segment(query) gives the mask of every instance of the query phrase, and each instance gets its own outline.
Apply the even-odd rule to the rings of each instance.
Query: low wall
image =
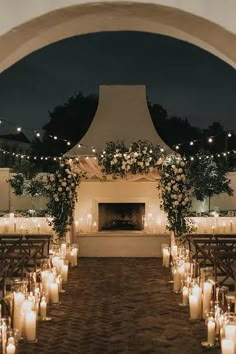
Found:
[[[21,210],[25,210],[34,208],[38,209],[46,207],[46,202],[45,198],[41,197],[33,198],[33,201],[31,198],[23,196],[16,196],[12,191],[9,185],[6,181],[11,177],[10,168],[0,168],[0,190],[1,194],[0,201],[0,211],[4,211],[11,210],[9,211]],[[236,209],[236,172],[232,172],[227,175],[231,180],[231,186],[235,192],[235,195],[231,197],[225,194],[223,194],[213,197],[211,203],[211,207],[212,209],[216,207],[222,210],[229,210]],[[203,212],[208,210],[208,200],[201,202],[193,200],[193,205],[192,210],[199,212]],[[83,196],[82,184],[80,188]],[[136,182],[130,182],[131,184]],[[158,197],[157,199],[159,204]],[[86,184],[86,182],[83,183]],[[85,188],[86,191],[86,185]]]

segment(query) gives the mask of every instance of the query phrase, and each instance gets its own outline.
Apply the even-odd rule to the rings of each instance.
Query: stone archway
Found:
[[[0,37],[0,73],[25,56],[45,46],[60,40],[77,35],[105,31],[115,31],[126,30],[150,32],[162,34],[177,38],[194,44],[208,51],[217,56],[235,68],[236,68],[236,34],[207,19],[176,8],[155,4],[148,4],[137,2],[132,2],[126,3],[122,2],[111,2],[86,3],[74,6],[64,7],[54,11],[49,12],[22,24],[12,29]]]

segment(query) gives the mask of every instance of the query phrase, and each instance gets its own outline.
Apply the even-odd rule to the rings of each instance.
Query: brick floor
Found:
[[[178,307],[179,296],[173,293],[168,282],[170,278],[169,270],[161,267],[160,259],[148,258],[94,258],[92,259],[82,259],[78,267],[71,270],[69,276],[69,281],[66,287],[66,292],[61,297],[61,305],[50,306],[50,314],[54,320],[47,322],[39,323],[37,344],[19,344],[19,354],[47,354],[51,353],[62,354],[76,353],[97,354],[139,353],[144,354],[154,353],[159,354],[197,354],[206,353],[207,349],[201,348],[200,341],[206,337],[206,328],[203,321],[195,323],[190,322],[187,308]],[[220,353],[219,349],[212,349],[211,353],[216,354]]]

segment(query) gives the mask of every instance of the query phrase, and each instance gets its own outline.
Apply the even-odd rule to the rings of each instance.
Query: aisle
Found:
[[[50,314],[54,319],[50,322],[40,323],[38,333],[39,340],[37,344],[21,344],[19,354],[47,354],[52,353],[61,354],[78,353],[82,354],[117,353],[148,354],[152,353],[161,354],[199,354],[207,352],[200,345],[200,341],[204,338],[205,334],[204,322],[192,323],[188,320],[188,309],[181,308],[177,305],[179,296],[172,293],[171,288],[168,284],[169,276],[169,270],[162,267],[159,259],[153,258],[98,258],[94,259],[82,259],[78,267],[70,271],[66,292],[61,298],[61,305],[51,306]],[[218,354],[220,350],[211,350],[212,354]]]

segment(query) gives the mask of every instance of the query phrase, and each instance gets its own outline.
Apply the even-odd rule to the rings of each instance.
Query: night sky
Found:
[[[146,84],[148,97],[152,103],[160,103],[167,110],[170,115],[178,115],[189,118],[190,123],[197,126],[206,127],[214,121],[220,121],[228,129],[236,129],[236,71],[219,59],[197,47],[175,39],[159,35],[136,32],[107,32],[74,37],[51,45],[31,54],[4,72],[0,76],[0,116],[13,122],[33,128],[39,128],[49,120],[48,111],[52,110],[55,105],[62,104],[71,96],[82,90],[83,94],[98,93],[99,84]]]

